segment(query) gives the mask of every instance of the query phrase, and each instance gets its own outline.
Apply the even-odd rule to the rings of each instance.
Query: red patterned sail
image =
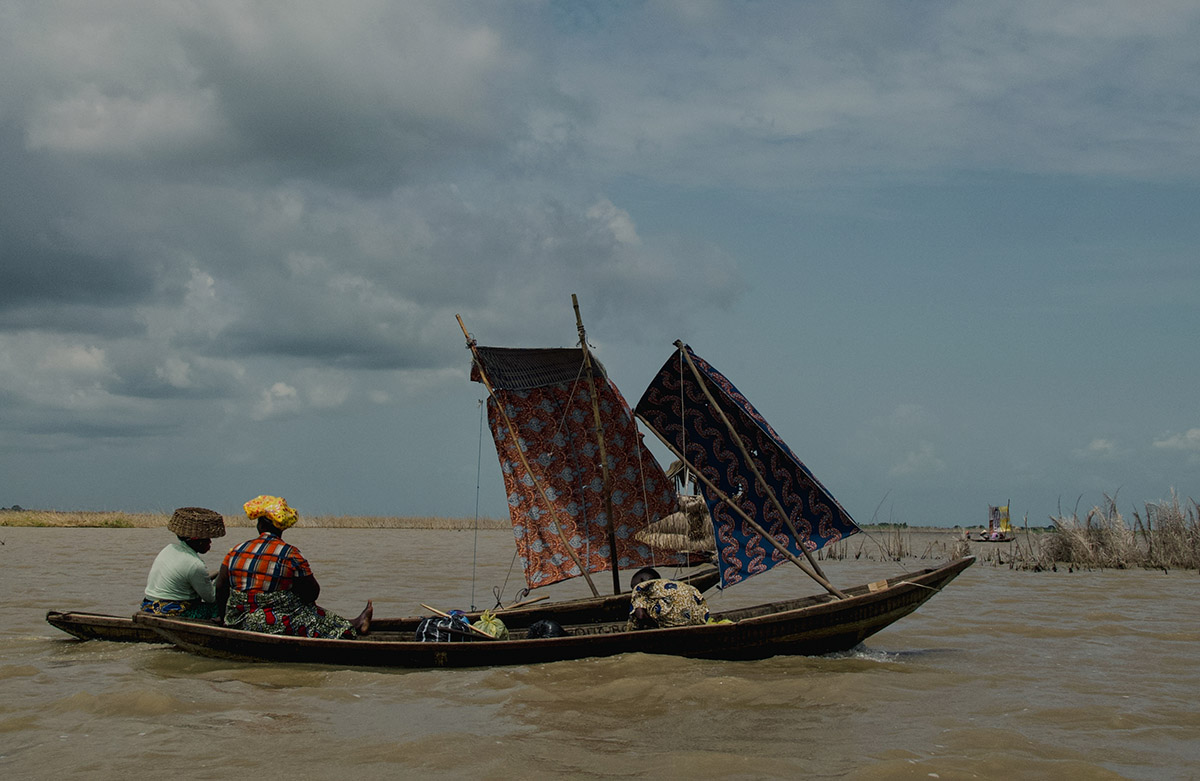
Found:
[[[592,573],[612,569],[603,476],[591,395],[582,349],[523,349],[476,347],[472,379],[479,382],[481,368],[494,392],[488,403],[488,417],[502,470],[516,542],[528,585],[533,588],[581,575],[576,558]],[[669,557],[634,539],[651,522],[677,510],[673,486],[641,439],[630,408],[595,357],[591,359],[610,478],[617,567],[626,568],[668,563]]]

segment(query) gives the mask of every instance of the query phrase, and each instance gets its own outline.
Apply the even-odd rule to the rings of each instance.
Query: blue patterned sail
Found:
[[[802,556],[860,531],[855,522],[749,402],[726,377],[684,345],[668,359],[636,405],[637,415],[663,438],[702,478],[700,486],[713,521],[722,588],[766,571],[788,559],[725,501],[727,497],[793,555]],[[762,486],[733,437],[734,431],[767,487]],[[787,512],[787,520],[780,514],[771,493]],[[696,368],[700,378],[691,369],[687,357]],[[712,406],[705,389],[718,406]]]

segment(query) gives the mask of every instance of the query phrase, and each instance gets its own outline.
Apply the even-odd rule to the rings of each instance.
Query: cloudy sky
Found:
[[[258,493],[283,494],[304,514],[473,516],[504,516],[504,493],[490,438],[480,447],[480,407],[456,313],[483,345],[568,347],[577,341],[570,294],[577,293],[591,344],[632,403],[680,338],[729,376],[857,519],[948,525],[986,522],[986,506],[1007,501],[1033,524],[1115,493],[1126,513],[1147,501],[1200,495],[1200,7],[1193,2],[807,3],[781,2],[53,2],[12,0],[0,6],[0,506],[154,512],[197,503],[230,513]]]

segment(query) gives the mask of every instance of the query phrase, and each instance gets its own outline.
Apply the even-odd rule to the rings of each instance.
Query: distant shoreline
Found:
[[[170,514],[91,511],[80,512],[0,509],[0,527],[91,528],[164,528],[170,518]],[[459,530],[501,530],[511,528],[508,519],[474,518],[359,516],[301,516],[297,528],[363,528]],[[254,522],[240,516],[224,516],[226,526],[232,528],[253,528]]]
[[[166,526],[171,515],[158,513],[135,513],[111,511],[69,511],[0,509],[0,527],[97,528],[157,528]],[[430,516],[302,516],[297,524],[297,528],[369,528],[466,530],[477,528],[487,530],[507,530],[512,526],[508,518],[453,518]],[[872,533],[914,532],[963,536],[966,532],[978,531],[982,526],[957,527],[872,525],[863,523],[860,528]],[[255,524],[241,515],[233,516],[225,515],[225,526],[232,528],[252,528]],[[1028,532],[1035,533],[1043,530],[1032,528]]]
[[[830,544],[816,552],[819,560],[866,558],[870,560],[940,559],[974,555],[983,563],[1023,570],[1126,569],[1145,567],[1167,571],[1172,568],[1200,569],[1200,525],[1196,504],[1186,510],[1175,503],[1154,506],[1153,526],[1135,515],[1135,524],[1129,525],[1111,505],[1108,512],[1093,511],[1084,522],[1075,517],[1057,519],[1055,528],[1035,527],[1013,528],[1013,540],[994,544],[978,540],[982,525],[945,527],[881,524],[860,526],[863,532]],[[170,515],[158,513],[88,512],[42,511],[0,508],[0,528],[165,528]],[[297,527],[319,529],[375,529],[465,531],[478,530],[511,532],[509,519],[482,518],[331,516],[301,517]],[[254,528],[243,515],[225,516],[229,528]]]

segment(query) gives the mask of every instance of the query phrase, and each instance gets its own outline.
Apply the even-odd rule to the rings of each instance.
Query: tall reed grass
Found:
[[[1026,535],[1027,546],[1015,545],[1009,556],[1009,565],[1016,569],[1038,570],[1111,568],[1200,569],[1200,507],[1194,499],[1182,504],[1174,492],[1169,500],[1145,503],[1144,514],[1134,509],[1131,523],[1121,513],[1114,498],[1105,494],[1103,503],[1094,507],[1081,520],[1076,512],[1051,517],[1054,527],[1053,533],[1038,536],[1036,544]]]
[[[900,561],[913,558],[922,560],[931,559],[955,558],[969,553],[962,552],[952,530],[927,527],[911,527],[894,524],[889,524],[881,527],[864,526],[861,534],[857,534],[826,546],[817,552],[817,560],[839,560]]]

